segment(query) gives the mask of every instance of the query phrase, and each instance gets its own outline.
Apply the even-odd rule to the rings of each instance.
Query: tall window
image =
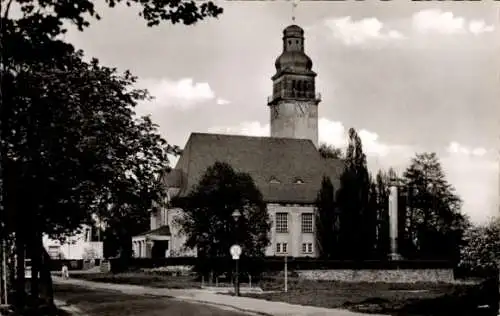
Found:
[[[302,233],[312,233],[313,231],[313,214],[311,213],[303,213],[301,216],[301,221]]]
[[[276,213],[276,232],[279,233],[287,233],[288,231],[288,213]]]

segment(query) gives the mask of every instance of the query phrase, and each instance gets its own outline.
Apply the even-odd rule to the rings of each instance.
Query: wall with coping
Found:
[[[437,283],[441,282],[450,283],[454,281],[453,269],[449,268],[444,268],[442,269],[364,269],[356,270],[352,269],[318,270],[297,270],[295,271],[300,279],[315,280],[342,281],[345,282],[375,282],[398,283],[409,283],[424,282]]]

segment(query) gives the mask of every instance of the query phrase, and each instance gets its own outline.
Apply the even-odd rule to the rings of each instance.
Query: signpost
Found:
[[[242,252],[242,250],[240,246],[235,244],[230,247],[230,254],[232,255],[232,259],[235,260],[235,294],[236,296],[240,296],[239,285],[239,266],[238,264],[240,256]]]

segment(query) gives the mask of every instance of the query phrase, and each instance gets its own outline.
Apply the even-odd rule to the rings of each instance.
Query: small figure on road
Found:
[[[65,279],[69,279],[69,273],[67,265],[64,264],[62,267],[62,272],[61,270],[62,278]]]

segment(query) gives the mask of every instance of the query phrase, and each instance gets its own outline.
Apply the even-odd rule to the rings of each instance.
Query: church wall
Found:
[[[282,252],[278,253],[277,250],[277,244],[287,243],[287,251],[286,255],[294,257],[316,257],[317,255],[315,237],[314,233],[302,233],[302,228],[301,215],[304,213],[314,214],[314,207],[312,206],[286,205],[276,204],[268,204],[268,210],[272,225],[270,233],[270,240],[271,244],[266,248],[266,256],[281,256],[286,254]],[[276,213],[288,213],[288,233],[280,233],[276,232]],[[310,253],[302,251],[303,243],[312,245],[312,252]],[[313,232],[315,225],[313,215]]]
[[[286,254],[282,252],[277,253],[277,243],[287,243],[287,255],[295,257],[313,257],[317,256],[316,246],[314,233],[302,233],[301,220],[301,213],[308,213],[313,214],[314,210],[314,206],[283,205],[275,204],[268,204],[268,209],[269,215],[272,225],[270,232],[270,244],[266,249],[265,256],[278,256]],[[172,235],[170,241],[169,250],[169,255],[173,257],[178,256],[195,256],[197,251],[184,249],[184,245],[186,241],[186,237],[180,233],[180,228],[175,220],[182,214],[182,209],[176,208],[170,208],[164,213]],[[275,224],[276,213],[288,213],[288,233],[276,233]],[[312,252],[303,253],[303,243],[307,244],[311,244]],[[157,223],[157,227],[151,229],[160,227],[161,215],[157,214],[155,219],[150,220]],[[313,215],[313,230],[315,225]]]

